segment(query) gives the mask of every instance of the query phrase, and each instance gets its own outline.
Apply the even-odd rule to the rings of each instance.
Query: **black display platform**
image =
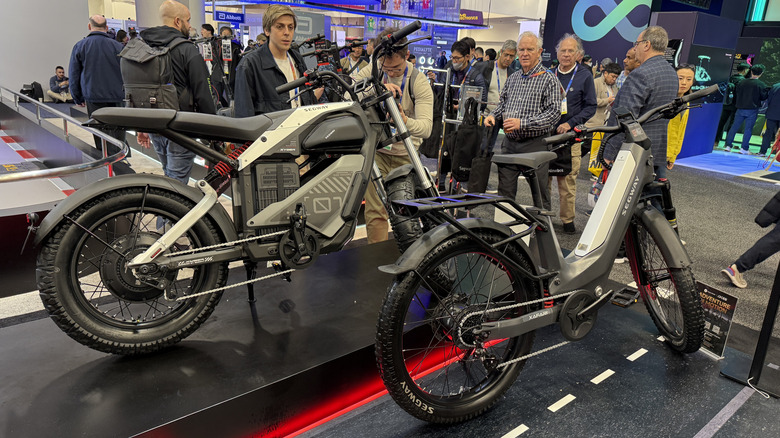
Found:
[[[249,393],[296,374],[311,370],[372,345],[379,307],[392,277],[378,271],[377,266],[393,262],[399,256],[394,241],[351,249],[321,257],[309,269],[293,273],[292,284],[277,278],[258,283],[255,289],[257,310],[254,319],[246,298],[246,287],[228,291],[209,320],[189,338],[169,350],[145,357],[130,358],[103,354],[78,344],[63,333],[47,318],[0,329],[0,437],[35,437],[39,436],[84,437],[129,436],[143,432]],[[289,414],[281,414],[275,396],[264,396],[265,405],[245,406],[241,412],[227,412],[219,421],[231,425],[233,432],[218,436],[245,435],[275,428]],[[310,387],[303,383],[295,383],[287,389],[300,399],[307,399]],[[231,270],[230,284],[245,280],[243,268]],[[278,305],[289,298],[296,306],[287,314]],[[198,436],[217,436],[199,432]],[[147,436],[162,436],[152,431]]]
[[[556,438],[565,437],[780,437],[780,425],[776,420],[780,407],[780,401],[761,397],[750,389],[719,375],[720,362],[700,351],[686,356],[676,353],[659,340],[657,331],[641,302],[627,309],[608,304],[599,311],[598,320],[592,332],[580,342],[572,343],[529,359],[515,383],[493,409],[468,422],[449,426],[432,425],[410,416],[386,395],[342,417],[302,434],[301,438],[390,437],[544,437]],[[556,325],[537,330],[534,352],[564,341]],[[569,395],[576,398],[555,412],[549,408]],[[610,369],[614,374],[597,384],[591,380]],[[647,351],[635,360],[628,360],[641,349]]]

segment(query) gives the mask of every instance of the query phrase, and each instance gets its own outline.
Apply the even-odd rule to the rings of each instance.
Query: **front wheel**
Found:
[[[458,234],[446,240],[426,255],[416,270],[401,275],[391,287],[382,307],[377,329],[375,352],[382,379],[393,399],[410,414],[423,420],[436,423],[453,423],[468,420],[493,406],[515,381],[526,360],[510,362],[529,353],[533,343],[534,331],[514,338],[482,342],[469,330],[485,322],[514,318],[534,310],[531,305],[506,307],[539,297],[534,283],[484,251],[480,246],[466,235]],[[504,254],[532,272],[528,257],[512,245]],[[503,239],[501,235],[481,230],[478,235],[492,244]]]
[[[227,262],[158,272],[156,279],[140,278],[126,267],[127,262],[145,250],[195,206],[191,201],[177,194],[154,188],[134,187],[103,194],[77,208],[55,228],[43,243],[37,258],[37,282],[45,308],[58,326],[73,339],[91,348],[108,353],[131,354],[148,353],[176,343],[190,334],[211,314],[220,298],[220,293],[208,294],[177,301],[172,296],[184,297],[224,285],[227,277]],[[222,240],[214,223],[206,217],[200,220],[175,243],[173,251],[219,244]],[[167,283],[168,293],[157,287]]]
[[[703,341],[704,325],[703,311],[693,275],[690,267],[682,268],[671,268],[659,245],[665,243],[656,230],[647,228],[641,221],[636,220],[627,234],[627,250],[633,275],[647,309],[656,327],[673,349],[683,353],[692,353],[699,349]],[[678,241],[670,244],[680,244]]]

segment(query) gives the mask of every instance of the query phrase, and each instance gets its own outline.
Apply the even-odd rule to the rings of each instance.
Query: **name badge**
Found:
[[[567,100],[565,97],[562,101],[561,106],[561,114],[563,115],[567,114]]]

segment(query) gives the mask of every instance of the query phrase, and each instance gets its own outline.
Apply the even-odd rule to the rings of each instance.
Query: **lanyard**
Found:
[[[462,86],[464,84],[467,77],[473,65],[470,65],[469,68],[464,75],[462,80],[461,81],[460,85]],[[456,79],[454,75],[453,76],[453,83],[454,83]]]
[[[359,73],[360,67],[359,68],[360,63],[360,59],[355,63],[353,64],[351,57],[350,57],[349,61],[351,74],[352,73]]]
[[[401,88],[401,90],[399,100],[399,105],[401,104],[403,96],[403,94],[406,82],[408,70],[408,66],[407,64],[404,74],[400,88]],[[384,73],[384,82],[386,85],[389,81],[389,78],[387,74],[388,73]]]
[[[531,75],[525,75],[521,74],[521,77],[525,79],[528,79],[536,77],[548,72],[548,70],[542,70],[542,71],[535,73]]]
[[[296,69],[291,58],[288,51],[287,56],[288,60],[293,78],[293,81],[297,79],[296,74]],[[300,103],[299,87],[295,88],[295,101],[297,101],[297,106],[300,106],[301,101]]]
[[[574,78],[578,69],[578,65],[576,64],[575,63],[574,73],[573,73],[567,86],[564,90],[564,94],[567,94],[570,87],[571,87]],[[556,69],[556,79],[558,76],[559,69]]]
[[[496,60],[495,65],[496,74],[497,80],[497,84],[498,92],[500,95],[501,89],[500,78],[499,74],[499,70],[498,65]]]

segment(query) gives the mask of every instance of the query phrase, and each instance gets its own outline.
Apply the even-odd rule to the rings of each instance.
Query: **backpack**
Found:
[[[173,83],[173,72],[170,57],[170,51],[178,45],[189,40],[182,38],[177,38],[164,47],[151,47],[141,39],[137,38],[129,41],[119,55],[121,57],[120,64],[121,73],[124,85],[126,106],[136,108],[180,109],[180,101]]]

